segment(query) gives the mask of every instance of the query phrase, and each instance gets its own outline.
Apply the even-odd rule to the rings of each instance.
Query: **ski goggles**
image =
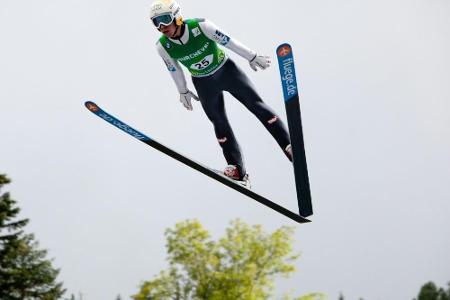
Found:
[[[162,26],[161,25],[167,26],[170,25],[173,21],[174,20],[174,16],[171,14],[165,14],[157,16],[153,18],[152,19],[153,23],[158,29]]]

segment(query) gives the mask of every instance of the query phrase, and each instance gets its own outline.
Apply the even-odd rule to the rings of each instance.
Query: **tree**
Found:
[[[187,299],[232,300],[243,299],[247,300],[268,299],[273,288],[274,277],[278,275],[289,276],[295,269],[292,262],[300,256],[292,253],[292,228],[282,227],[270,234],[263,232],[261,225],[249,226],[239,220],[233,221],[227,229],[224,237],[217,241],[212,240],[208,231],[196,220],[189,220],[176,224],[175,229],[167,229],[166,233],[169,268],[161,272],[151,280],[142,283],[139,293],[131,297],[137,300],[146,300],[153,299],[157,300],[174,299],[183,300]],[[323,295],[311,294],[295,300],[320,299]]]
[[[51,300],[60,298],[64,293],[61,283],[57,283],[56,278],[60,271],[53,268],[50,261],[46,259],[47,251],[38,249],[38,244],[35,240],[33,234],[25,234],[23,229],[29,221],[28,219],[15,219],[20,211],[16,205],[16,201],[11,198],[9,193],[0,194],[0,299],[5,300],[32,300],[36,299]],[[0,174],[0,192],[3,186],[11,182],[6,175]]]
[[[446,291],[444,288],[439,288],[432,282],[428,282],[421,287],[417,300],[450,300],[450,283],[449,283]]]

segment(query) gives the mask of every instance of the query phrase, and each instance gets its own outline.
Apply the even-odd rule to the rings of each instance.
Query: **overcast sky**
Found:
[[[320,290],[336,300],[340,291],[350,300],[362,297],[366,300],[413,299],[423,283],[432,280],[443,287],[450,278],[450,5],[447,0],[308,1],[300,0],[274,1],[180,1],[184,17],[206,17],[255,51],[274,57],[275,49],[282,41],[293,45],[301,91],[301,104],[314,210],[313,224],[298,225],[283,216],[140,143],[89,113],[83,105],[85,100],[94,100],[106,110],[162,143],[212,167],[223,168],[225,164],[211,126],[198,103],[194,103],[194,112],[187,112],[179,102],[176,89],[154,46],[158,34],[147,17],[151,0],[123,1],[89,0],[1,0],[0,6],[0,171],[14,180],[8,188],[22,209],[21,216],[32,219],[26,231],[33,232],[61,272],[59,278],[71,293],[82,293],[85,300],[113,299],[119,293],[125,298],[138,291],[138,285],[166,267],[164,229],[184,220],[196,217],[218,239],[233,218],[241,218],[249,224],[261,224],[269,231],[288,224],[297,227],[295,249],[302,252],[297,271],[290,279],[277,281],[276,295],[292,290],[297,295]],[[228,94],[226,100],[229,118],[243,150],[255,191],[292,210],[297,209],[292,167],[261,124]],[[281,88],[276,62],[269,70],[253,73],[245,59],[229,54],[251,78],[266,102],[285,119]]]

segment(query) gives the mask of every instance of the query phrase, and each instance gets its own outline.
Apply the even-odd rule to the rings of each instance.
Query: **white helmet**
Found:
[[[177,25],[181,25],[183,21],[183,18],[181,14],[181,10],[179,4],[174,0],[155,0],[151,6],[150,13],[150,17],[153,22],[155,26],[159,28],[161,24],[165,25],[169,25],[171,23],[175,20]]]

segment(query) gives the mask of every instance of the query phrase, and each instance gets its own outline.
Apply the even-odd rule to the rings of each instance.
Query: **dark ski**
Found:
[[[149,146],[150,146],[188,166],[196,170],[249,197],[287,217],[299,223],[306,223],[311,221],[273,202],[225,176],[220,174],[215,170],[207,167],[163,145],[151,138],[138,131],[106,112],[93,102],[88,101],[84,104],[90,111],[99,117]]]
[[[277,54],[286,110],[289,131],[293,153],[293,164],[299,210],[300,216],[307,217],[313,214],[310,186],[306,159],[303,134],[300,107],[293,55],[291,46],[285,43],[279,46],[276,50]]]

